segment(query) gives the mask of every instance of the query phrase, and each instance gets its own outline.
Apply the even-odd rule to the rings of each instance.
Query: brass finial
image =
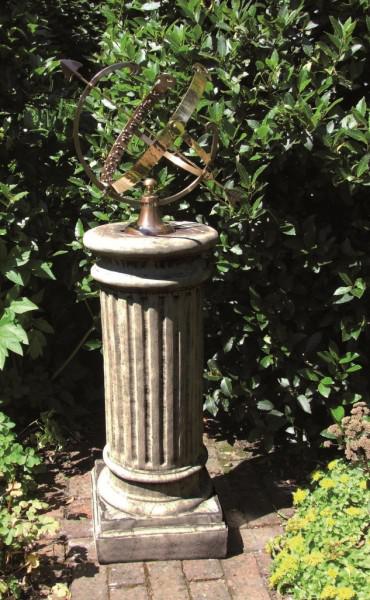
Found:
[[[147,178],[144,180],[144,184],[147,193],[144,195],[152,195],[157,184],[157,181],[153,178]]]
[[[158,182],[153,178],[146,178],[144,181],[145,190],[140,202],[140,213],[136,223],[125,230],[125,232],[130,234],[155,235],[162,235],[170,233],[174,231],[174,228],[169,224],[162,222],[159,210],[159,202],[158,196],[154,191]]]

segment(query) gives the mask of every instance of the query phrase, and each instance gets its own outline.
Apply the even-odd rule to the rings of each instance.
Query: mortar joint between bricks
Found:
[[[108,575],[109,571],[109,567],[108,567],[104,569],[105,573],[105,584],[106,590],[107,600],[111,600],[110,597],[109,579]]]
[[[230,596],[230,598],[233,598],[233,594],[231,588],[230,588],[228,580],[226,576],[225,571],[223,566],[222,561],[220,561],[220,565],[223,575],[221,579],[225,580],[224,581]],[[226,559],[224,560],[227,560],[227,556]]]
[[[146,563],[145,561],[143,564],[145,583],[148,595],[150,599],[151,600],[153,600],[153,592],[151,584],[149,570]]]
[[[188,594],[189,599],[192,600],[193,600],[192,593],[191,595],[190,585],[189,581],[188,581],[184,570],[184,566],[183,561],[180,561],[180,565],[181,571],[183,575],[186,587]]]

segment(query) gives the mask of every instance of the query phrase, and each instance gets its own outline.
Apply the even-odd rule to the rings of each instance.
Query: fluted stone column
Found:
[[[218,237],[212,228],[194,223],[178,223],[173,233],[161,236],[133,235],[125,232],[126,224],[119,223],[100,226],[86,233],[83,242],[98,257],[91,273],[101,286],[101,310],[103,341],[107,443],[103,453],[104,464],[99,460],[93,473],[94,495],[94,524],[98,555],[101,562],[113,562],[152,559],[218,557],[225,555],[227,534],[220,507],[205,466],[207,453],[202,443],[202,373],[203,367],[202,284],[210,275],[210,252]]]

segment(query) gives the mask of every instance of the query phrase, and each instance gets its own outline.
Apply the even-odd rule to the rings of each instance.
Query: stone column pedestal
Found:
[[[125,233],[126,223],[117,223],[100,226],[85,233],[84,244],[98,257],[91,274],[100,283],[104,362],[107,443],[103,453],[103,461],[98,461],[93,472],[94,528],[99,561],[103,563],[143,560],[223,557],[226,552],[227,530],[222,518],[222,512],[205,467],[207,453],[202,441],[202,400],[203,340],[201,302],[202,284],[210,275],[210,251],[217,239],[217,232],[209,227],[194,223],[177,223],[174,233],[162,236],[144,236]]]

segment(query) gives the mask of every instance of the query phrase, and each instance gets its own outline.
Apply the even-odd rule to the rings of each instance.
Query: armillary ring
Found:
[[[104,163],[99,177],[97,177],[86,160],[82,151],[80,141],[80,118],[87,98],[103,77],[118,70],[129,69],[133,75],[139,73],[140,65],[128,62],[120,62],[101,69],[89,82],[78,72],[82,64],[71,60],[62,60],[62,69],[68,77],[75,76],[84,82],[86,86],[79,100],[73,126],[73,135],[76,152],[80,162],[91,182],[106,193],[126,202],[135,204],[140,203],[139,199],[123,197],[122,194],[149,176],[153,168],[163,157],[178,167],[195,176],[194,180],[185,187],[172,195],[158,198],[158,204],[164,205],[178,200],[192,191],[205,179],[213,179],[210,167],[216,155],[218,146],[218,134],[216,126],[210,123],[205,128],[213,135],[209,152],[205,151],[186,131],[186,126],[204,92],[208,77],[208,72],[204,66],[198,63],[194,65],[194,73],[188,88],[161,133],[156,137],[145,128],[145,120],[153,106],[165,97],[167,92],[174,87],[176,80],[167,74],[160,74],[151,90],[132,114],[124,127],[117,137]],[[114,176],[130,141],[134,135],[138,136],[149,146],[136,161],[134,165],[115,181]],[[174,143],[179,137],[199,156],[205,167],[200,167],[183,154],[173,149]],[[144,125],[144,131],[139,131]]]

